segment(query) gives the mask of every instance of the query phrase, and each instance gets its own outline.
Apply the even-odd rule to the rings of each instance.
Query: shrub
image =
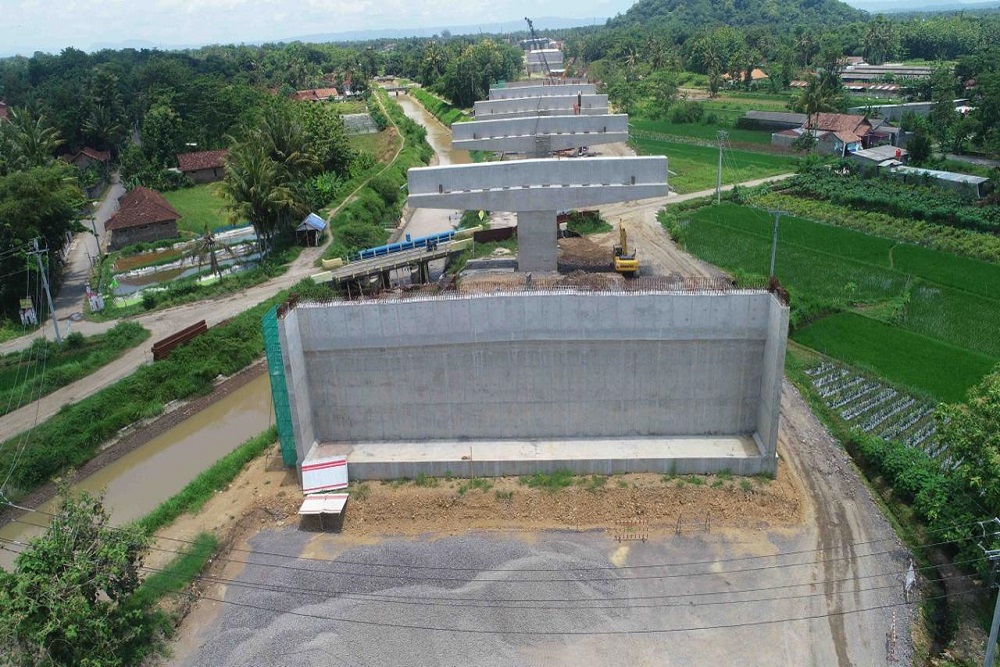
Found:
[[[65,340],[67,346],[72,349],[79,349],[85,344],[85,336],[80,331],[74,331],[67,336]]]
[[[398,185],[390,179],[385,176],[376,176],[369,183],[369,187],[388,205],[394,204],[399,200],[400,194],[400,189]]]

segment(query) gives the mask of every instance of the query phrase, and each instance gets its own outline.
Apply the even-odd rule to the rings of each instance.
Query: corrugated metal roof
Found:
[[[310,213],[297,228],[296,231],[307,231],[311,229],[317,231],[324,231],[327,225],[326,221],[321,217],[314,213]]]
[[[897,167],[894,171],[901,173],[917,175],[926,175],[941,180],[959,183],[980,184],[987,182],[989,178],[960,173],[913,167],[903,166],[905,167]]]

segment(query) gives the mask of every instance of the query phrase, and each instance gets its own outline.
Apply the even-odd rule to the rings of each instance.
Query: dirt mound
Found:
[[[561,238],[558,243],[559,250],[558,259],[560,265],[566,264],[582,267],[592,267],[596,269],[609,270],[611,266],[611,254],[608,248],[599,245],[587,237]]]

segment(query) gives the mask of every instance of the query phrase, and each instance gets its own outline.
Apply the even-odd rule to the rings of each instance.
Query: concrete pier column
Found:
[[[381,286],[385,289],[391,288],[391,271],[386,270],[381,272],[380,276],[381,278]]]
[[[556,211],[521,211],[517,213],[518,253],[518,270],[524,272],[528,271],[549,272],[557,272],[557,234]]]

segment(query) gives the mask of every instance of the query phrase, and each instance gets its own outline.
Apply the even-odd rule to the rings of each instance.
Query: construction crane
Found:
[[[639,273],[639,263],[636,254],[635,247],[629,250],[627,233],[622,223],[619,223],[620,233],[619,244],[613,247],[613,262],[615,271],[627,277],[633,277]]]
[[[539,49],[544,69],[546,79],[546,83],[554,84],[555,80],[552,74],[543,49]],[[534,45],[538,43],[539,39],[536,34],[531,18],[525,17],[531,37],[531,43]],[[529,49],[528,69],[529,77],[530,79],[531,68],[530,55],[531,49]]]

